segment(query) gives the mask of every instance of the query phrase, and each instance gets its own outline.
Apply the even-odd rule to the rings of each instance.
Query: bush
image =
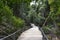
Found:
[[[24,24],[24,20],[21,19],[15,16],[13,16],[13,11],[8,5],[4,5],[3,1],[0,1],[0,22],[1,30],[3,30],[2,32],[0,32],[1,33],[6,34],[3,32],[4,30],[7,34],[8,32],[9,34],[15,31],[19,28],[22,28]]]
[[[50,25],[46,25],[48,26],[44,26],[43,29],[46,34],[50,33],[50,32],[52,28],[52,26]]]
[[[17,27],[15,28],[23,27],[24,22],[25,21],[21,19],[14,16],[12,18],[12,22],[13,26]]]

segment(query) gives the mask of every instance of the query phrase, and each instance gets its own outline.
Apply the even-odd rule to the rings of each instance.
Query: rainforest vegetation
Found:
[[[24,31],[25,30],[30,28],[30,23],[33,23],[42,28],[44,32],[47,36],[49,39],[50,40],[52,40],[52,38],[56,38],[57,36],[57,40],[60,39],[60,0],[0,0],[0,38],[2,38],[9,35],[10,34],[11,34],[15,32],[20,29],[23,31],[20,31],[20,33]],[[15,33],[16,37],[17,37],[17,36]],[[8,39],[11,40],[13,39]],[[16,39],[15,38],[15,40],[16,40]]]

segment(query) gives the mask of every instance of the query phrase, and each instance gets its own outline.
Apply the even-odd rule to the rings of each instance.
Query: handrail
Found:
[[[49,40],[47,36],[45,34],[42,28],[40,28],[41,32],[42,32],[43,38],[46,38],[46,40]]]
[[[15,34],[20,31],[22,30],[20,29],[15,32],[7,36],[0,39],[1,40],[3,40]]]

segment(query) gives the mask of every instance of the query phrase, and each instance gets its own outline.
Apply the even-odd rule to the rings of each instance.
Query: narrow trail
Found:
[[[17,40],[48,40],[48,39],[42,30],[41,28],[39,31],[39,27],[33,24],[31,24],[32,28],[29,29],[21,33],[21,34],[18,38]],[[16,34],[17,33],[21,31],[21,29],[20,29],[15,32],[7,36],[0,39],[1,40],[3,40],[11,36]],[[13,39],[15,40],[14,37]],[[43,37],[44,37],[44,38],[43,39]]]
[[[33,24],[30,25],[33,27],[25,31],[21,34],[17,40],[43,40],[43,36],[41,31],[39,30],[38,26],[36,26]]]

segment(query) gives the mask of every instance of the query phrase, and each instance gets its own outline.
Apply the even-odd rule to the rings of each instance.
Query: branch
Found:
[[[47,18],[46,18],[44,23],[43,23],[42,27],[44,27],[47,21],[52,13],[50,13]]]

